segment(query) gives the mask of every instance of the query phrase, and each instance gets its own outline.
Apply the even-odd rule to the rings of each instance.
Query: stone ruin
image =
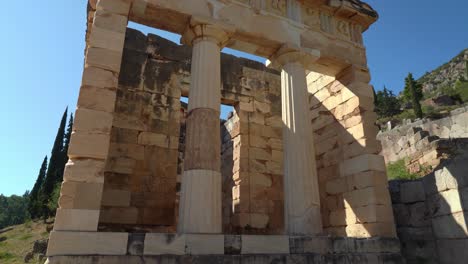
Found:
[[[369,5],[356,0],[91,0],[88,5],[88,24],[84,69],[69,152],[54,228],[51,233],[47,256],[49,263],[403,263],[396,233],[384,162],[375,124],[376,116],[373,110],[373,92],[361,34],[379,17]],[[154,35],[146,35],[127,27],[128,20],[182,35],[181,46]],[[224,46],[268,58],[267,65],[220,53]],[[220,104],[233,105],[234,111],[228,120],[220,121]],[[180,100],[182,96],[188,97],[187,107]]]

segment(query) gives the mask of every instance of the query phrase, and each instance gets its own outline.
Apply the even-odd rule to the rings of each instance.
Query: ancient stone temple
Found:
[[[362,34],[379,16],[370,6],[356,0],[89,0],[85,63],[76,116],[54,229],[49,238],[48,263],[401,263],[400,247],[396,234],[383,157],[379,156],[380,144],[376,139],[377,130],[373,108],[373,94]],[[126,27],[129,21],[180,34],[182,46],[154,35],[147,35]],[[267,65],[220,53],[226,47],[268,58]],[[234,110],[227,120],[220,120],[220,104],[233,106]],[[188,106],[180,102],[181,97],[188,97]]]

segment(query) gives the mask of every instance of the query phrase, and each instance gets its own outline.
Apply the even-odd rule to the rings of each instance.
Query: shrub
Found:
[[[408,171],[405,164],[405,162],[403,159],[393,163],[387,164],[387,174],[389,179],[392,180],[412,180],[418,178],[418,175],[410,173]]]

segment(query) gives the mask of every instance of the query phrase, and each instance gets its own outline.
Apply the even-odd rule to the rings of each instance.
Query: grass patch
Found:
[[[403,159],[396,162],[388,164],[387,167],[387,174],[389,179],[392,180],[410,180],[417,179],[419,175],[415,174],[409,173],[406,167],[405,162]]]
[[[31,234],[25,234],[21,236],[17,239],[22,240],[27,240],[33,237],[32,236]]]
[[[0,252],[0,260],[4,260],[5,261],[14,259],[16,257],[13,254],[5,252]]]

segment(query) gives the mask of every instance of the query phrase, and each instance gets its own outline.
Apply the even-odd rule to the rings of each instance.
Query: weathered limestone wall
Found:
[[[152,231],[173,231],[176,222],[179,185],[184,158],[185,130],[184,126],[185,114],[180,102],[181,95],[189,95],[191,48],[177,45],[154,35],[145,36],[136,30],[128,29],[126,38],[117,98],[115,118],[113,124],[109,159],[106,165],[104,193],[100,223],[100,230],[117,231],[130,229]],[[236,106],[234,116],[238,122],[232,123],[229,129],[231,139],[235,142],[233,148],[232,169],[225,177],[231,177],[231,187],[225,190],[227,195],[232,197],[232,217],[224,220],[227,229],[242,232],[264,233],[279,232],[283,229],[282,164],[282,145],[280,91],[280,83],[278,74],[259,63],[222,54],[222,103]],[[223,167],[230,166],[225,160]]]
[[[382,151],[381,153],[385,158],[386,163],[394,162],[415,155],[424,147],[424,142],[416,143],[429,135],[432,136],[442,138],[464,138],[468,137],[468,106],[451,111],[448,117],[436,120],[421,120],[405,125],[397,127],[389,131],[381,132],[378,134],[378,138],[382,143]],[[422,130],[425,132],[418,132]]]
[[[156,48],[158,39],[154,36],[146,36],[132,30],[127,30],[122,65],[122,69],[119,80],[109,156],[106,166],[105,175],[105,182],[100,219],[100,228],[105,229],[113,224],[117,224],[135,229],[143,227],[147,229],[156,226],[170,226],[174,224],[178,159],[178,152],[180,121],[180,87],[173,84],[177,78],[172,72],[174,65],[166,58],[161,58]],[[115,227],[110,230],[116,231]],[[156,231],[152,229],[147,231]]]
[[[316,155],[320,189],[323,225],[328,233],[338,236],[365,237],[378,235],[392,237],[395,233],[390,198],[388,194],[384,160],[376,154],[380,152],[380,144],[375,138],[378,128],[374,125],[375,115],[373,108],[373,101],[372,90],[368,83],[370,79],[369,73],[364,69],[357,69],[351,67],[336,78],[313,73],[308,74],[308,82],[313,125],[316,148]]]
[[[466,166],[468,159],[468,141],[458,142],[456,152],[460,154],[456,158],[443,161],[434,172],[419,180],[411,181],[390,181],[390,188],[397,228],[398,236],[402,244],[402,253],[408,264],[417,263],[464,263],[468,257],[468,180]]]

